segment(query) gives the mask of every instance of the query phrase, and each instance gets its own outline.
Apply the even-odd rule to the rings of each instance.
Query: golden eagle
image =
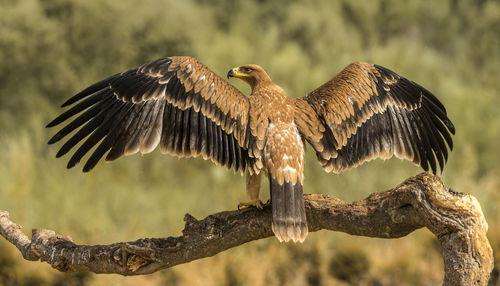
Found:
[[[315,150],[320,163],[326,171],[340,172],[376,158],[388,158],[395,155],[436,173],[438,163],[441,170],[448,157],[447,145],[451,151],[454,127],[440,101],[430,92],[421,86],[381,66],[364,63],[353,63],[323,85],[301,98],[291,98],[274,82],[260,66],[251,64],[231,69],[226,76],[240,78],[251,86],[252,92],[248,97],[193,57],[177,56],[158,59],[140,67],[116,74],[94,84],[68,99],[62,106],[74,105],[47,125],[52,127],[78,115],[51,138],[49,144],[56,142],[78,129],[62,146],[56,157],[67,153],[81,141],[85,140],[74,153],[68,164],[69,169],[79,162],[86,153],[96,146],[83,168],[85,172],[91,170],[105,154],[108,162],[125,155],[151,152],[159,144],[161,152],[183,157],[202,155],[204,159],[210,159],[216,164],[246,175],[246,189],[251,201],[238,205],[262,207],[259,195],[262,173],[269,177],[273,220],[272,228],[279,241],[304,241],[308,233],[302,190],[305,146],[307,141]]]

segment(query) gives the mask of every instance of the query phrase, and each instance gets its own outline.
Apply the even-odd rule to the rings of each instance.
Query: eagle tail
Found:
[[[307,220],[306,219],[302,185],[299,181],[295,184],[288,182],[284,182],[283,184],[279,184],[276,180],[271,178],[271,197],[273,220],[272,225],[272,229],[276,237],[282,242],[287,242],[291,240],[294,242],[303,242],[308,234]]]

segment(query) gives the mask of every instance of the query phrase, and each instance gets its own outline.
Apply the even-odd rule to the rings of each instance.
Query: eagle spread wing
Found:
[[[447,116],[445,108],[433,94],[421,86],[383,67],[364,63],[352,63],[332,79],[302,98],[296,100],[296,110],[295,121],[302,135],[313,147],[321,164],[326,171],[340,172],[376,158],[390,158],[394,154],[399,158],[407,159],[427,170],[431,167],[432,171],[436,173],[436,158],[442,171],[448,155],[446,144],[452,149],[453,145],[450,133],[454,134],[455,128]]]
[[[69,160],[68,168],[72,167],[93,149],[83,169],[89,172],[107,152],[106,161],[114,160],[123,155],[151,152],[159,144],[161,151],[184,157],[201,155],[217,164],[241,172],[248,170],[247,192],[253,201],[243,204],[259,206],[260,170],[266,170],[270,183],[273,218],[273,231],[281,241],[303,241],[308,233],[302,187],[304,148],[302,140],[307,140],[316,151],[319,161],[327,171],[340,172],[377,157],[388,158],[394,155],[407,159],[436,173],[438,163],[441,171],[448,156],[447,148],[453,148],[451,136],[454,132],[454,126],[448,118],[444,106],[426,89],[380,66],[363,63],[352,63],[331,80],[301,99],[290,99],[283,90],[274,84],[262,68],[256,65],[247,65],[230,70],[228,76],[240,78],[251,85],[252,97],[247,97],[192,57],[167,57],[110,77],[92,85],[66,101],[63,106],[74,105],[51,122],[48,127],[56,126],[72,117],[77,116],[52,137],[48,143],[54,143],[72,134],[57,153],[57,158],[67,153],[80,142],[84,141]]]
[[[79,162],[84,155],[97,145],[84,166],[83,171],[90,171],[107,152],[106,161],[112,161],[123,155],[152,152],[159,143],[161,151],[183,157],[202,155],[206,159],[210,158],[214,163],[243,172],[249,160],[247,150],[248,140],[252,137],[247,128],[249,117],[249,103],[247,98],[233,86],[192,57],[169,57],[156,60],[140,67],[112,76],[92,85],[66,101],[62,106],[75,105],[47,125],[51,127],[61,123],[73,116],[80,114],[51,138],[49,144],[55,143],[74,131],[80,129],[66,141],[57,154],[57,158],[67,153],[77,144],[86,138],[68,162],[69,169]]]

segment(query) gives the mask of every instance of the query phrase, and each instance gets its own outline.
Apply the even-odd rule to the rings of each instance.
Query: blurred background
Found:
[[[384,66],[430,89],[444,104],[456,127],[455,146],[442,175],[445,184],[457,191],[470,193],[478,198],[489,224],[489,238],[496,255],[496,276],[500,259],[500,95],[500,2],[483,0],[403,1],[394,0],[352,1],[315,0],[311,1],[157,0],[134,1],[0,0],[0,209],[10,211],[12,220],[22,225],[27,234],[33,228],[47,228],[72,237],[79,244],[105,244],[147,237],[179,236],[183,226],[183,215],[188,212],[199,219],[218,211],[235,209],[238,202],[246,200],[244,178],[200,159],[179,159],[161,155],[158,150],[150,154],[125,157],[110,164],[100,163],[91,173],[81,173],[81,165],[66,171],[67,157],[55,160],[59,145],[50,147],[46,143],[55,130],[47,130],[44,125],[62,111],[59,106],[65,99],[98,80],[163,56],[193,55],[223,77],[231,67],[249,63],[259,64],[293,97],[300,97],[325,82],[351,62],[364,61]],[[60,273],[43,263],[23,261],[16,248],[0,238],[0,285],[196,285],[442,285],[443,265],[439,241],[423,228],[401,239],[374,239],[324,231],[310,234],[304,244],[280,244],[275,237],[252,242],[211,257],[141,277],[123,277],[116,275],[72,274]],[[386,190],[422,171],[410,163],[396,159],[374,161],[340,175],[324,173],[309,147],[305,175],[305,193],[324,193],[349,201],[360,200],[373,192]],[[262,187],[263,202],[270,198],[266,179]],[[232,82],[247,94],[250,88],[236,80]]]

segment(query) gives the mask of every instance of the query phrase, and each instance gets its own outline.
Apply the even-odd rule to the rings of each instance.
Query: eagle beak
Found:
[[[231,77],[236,77],[238,73],[238,68],[234,68],[230,70],[229,70],[227,74],[227,78],[229,79]]]

